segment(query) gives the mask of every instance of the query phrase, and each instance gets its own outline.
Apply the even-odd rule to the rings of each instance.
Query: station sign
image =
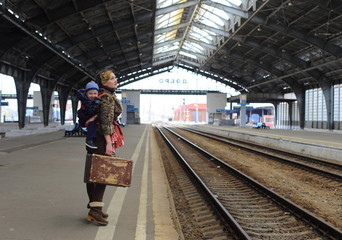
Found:
[[[240,107],[238,106],[234,106],[233,109],[235,111],[240,111]],[[250,111],[254,109],[253,107],[246,107],[246,110]]]
[[[178,84],[182,83],[180,84],[185,84],[189,83],[187,81],[187,79],[171,79],[168,78],[164,79],[159,79],[159,83],[165,83],[169,84],[169,83],[173,84],[174,83]]]
[[[233,110],[220,109],[216,109],[216,112],[219,113],[233,113]]]

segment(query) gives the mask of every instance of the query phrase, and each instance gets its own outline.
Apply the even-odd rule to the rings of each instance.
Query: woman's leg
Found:
[[[91,191],[91,202],[89,203],[90,209],[89,213],[88,214],[88,221],[94,221],[100,225],[107,225],[108,223],[109,222],[105,219],[108,217],[108,214],[102,212],[102,207],[104,206],[103,199],[104,194],[106,187],[106,185],[102,184],[93,184],[93,191]],[[105,151],[105,140],[103,136],[104,135],[97,134],[96,141],[98,148],[95,152],[97,154],[104,155]],[[91,190],[91,186],[89,189]],[[88,186],[87,189],[88,191]],[[89,197],[89,192],[88,195]]]
[[[102,225],[107,225],[108,223],[109,222],[105,219],[109,215],[102,212],[102,207],[104,206],[103,199],[104,194],[106,186],[107,185],[99,184],[92,184],[94,185],[94,189],[92,197],[92,201],[89,203],[90,209],[89,213],[88,214],[88,221],[95,221],[97,224]]]
[[[94,201],[97,201],[102,202],[104,194],[106,187],[106,185],[102,184],[96,184],[95,186],[94,197]]]
[[[88,196],[89,200],[89,202],[87,206],[87,208],[90,208],[89,203],[94,201],[93,198],[94,193],[95,189],[95,184],[91,183],[87,183],[86,186]]]

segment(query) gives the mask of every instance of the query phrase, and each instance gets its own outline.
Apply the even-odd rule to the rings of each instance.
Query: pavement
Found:
[[[18,129],[16,124],[8,125],[0,124],[0,131],[6,131],[6,137],[0,140],[0,240],[101,240],[171,240],[180,239],[179,228],[176,221],[177,217],[173,211],[173,206],[158,146],[153,133],[151,125],[128,125],[122,129],[125,136],[125,145],[117,151],[118,156],[133,160],[134,164],[132,186],[128,188],[107,187],[104,199],[105,205],[104,210],[109,213],[109,224],[105,227],[101,227],[90,224],[86,221],[88,210],[86,206],[88,202],[83,176],[85,156],[84,137],[64,137],[64,129],[73,129],[71,124],[63,126],[56,123],[45,127],[40,124],[31,124],[22,129]],[[340,145],[342,141],[341,134],[299,131],[257,130],[207,126],[202,127],[217,128],[218,131],[228,131],[228,134],[239,134],[240,137],[262,141],[266,144],[273,144],[288,145],[292,150],[301,143],[306,143],[297,150],[306,153],[311,145],[314,153],[321,152],[325,149],[332,155],[335,150],[336,156],[340,158],[342,149]]]
[[[58,122],[49,123],[48,127],[43,125],[45,124],[39,123],[32,123],[26,124],[24,128],[20,129],[19,130],[18,123],[0,123],[0,133],[5,133],[5,137],[14,137],[21,136],[32,135],[50,132],[54,132],[59,130],[72,129],[74,123],[69,121],[62,125]]]
[[[157,144],[154,138],[151,125],[127,125],[123,130],[125,137],[125,145],[117,151],[119,157],[130,159],[134,162],[132,186],[127,188],[108,186],[104,198],[105,205],[104,210],[109,213],[109,224],[105,227],[100,227],[86,221],[88,200],[83,179],[84,166],[86,153],[84,143],[85,137],[64,137],[64,129],[44,129],[48,132],[37,134],[43,130],[37,128],[31,130],[31,135],[0,138],[0,240],[101,240],[113,239],[124,240],[139,239],[150,240],[154,239],[167,240],[179,239],[169,201],[168,184],[165,177],[164,171]]]

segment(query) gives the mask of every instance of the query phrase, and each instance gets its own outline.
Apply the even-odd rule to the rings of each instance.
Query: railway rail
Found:
[[[157,128],[170,148],[191,178],[199,187],[208,201],[213,207],[227,229],[230,229],[226,239],[231,239],[233,236],[236,239],[342,239],[342,231],[306,210],[295,204],[271,190],[219,159],[202,149],[168,128]]]
[[[254,143],[241,141],[220,135],[204,131],[191,128],[186,128],[182,127],[181,129],[209,138],[213,140],[227,144],[234,147],[267,157],[271,159],[291,165],[323,176],[331,178],[340,182],[342,182],[342,165],[337,163],[327,161],[297,154],[288,152],[281,150],[259,145]]]

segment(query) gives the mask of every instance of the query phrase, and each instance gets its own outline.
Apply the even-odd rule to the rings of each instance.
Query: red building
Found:
[[[186,105],[182,105],[178,107],[178,108],[174,110],[174,121],[191,122],[205,122],[206,120],[206,104],[190,104]]]

